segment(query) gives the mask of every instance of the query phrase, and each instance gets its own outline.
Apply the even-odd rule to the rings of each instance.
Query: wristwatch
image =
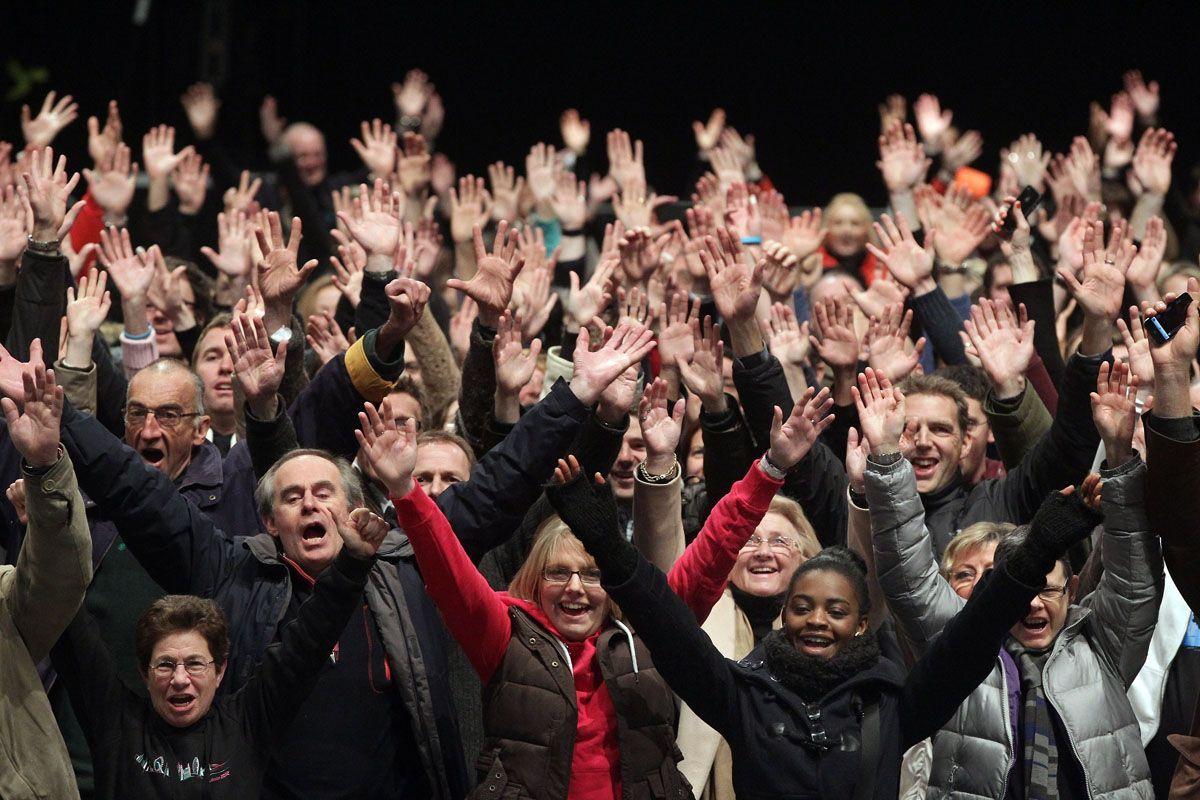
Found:
[[[37,253],[49,255],[55,255],[59,252],[61,240],[55,239],[44,241],[35,240],[31,233],[27,238],[27,246],[29,250]]]

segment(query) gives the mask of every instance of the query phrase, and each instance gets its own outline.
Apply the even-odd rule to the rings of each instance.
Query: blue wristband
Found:
[[[747,245],[758,245],[762,244],[762,240],[761,236],[748,236],[740,238],[741,243]]]
[[[149,326],[145,333],[136,335],[129,333],[128,330],[123,329],[122,333],[125,338],[132,341],[139,341],[149,339],[153,332],[153,328]]]

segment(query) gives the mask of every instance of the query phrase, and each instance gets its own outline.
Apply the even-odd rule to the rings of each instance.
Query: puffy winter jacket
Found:
[[[1125,693],[1145,660],[1162,592],[1161,556],[1157,539],[1149,534],[1143,500],[1145,465],[1135,458],[1115,469],[1102,470],[1103,491],[1105,574],[1094,592],[1070,609],[1066,624],[1054,644],[1043,671],[1047,696],[1068,731],[1069,745],[1083,767],[1090,798],[1153,798],[1149,770],[1139,735],[1139,726]],[[919,652],[923,652],[965,603],[941,576],[934,560],[911,465],[904,459],[889,466],[869,461],[866,476],[879,580],[893,614]],[[1015,716],[1020,703],[1016,665],[1003,651],[990,674],[935,736],[929,796],[933,798],[1003,797],[1013,754]]]

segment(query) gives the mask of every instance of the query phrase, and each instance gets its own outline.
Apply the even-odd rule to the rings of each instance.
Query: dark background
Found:
[[[620,125],[645,141],[649,178],[659,191],[686,195],[697,164],[690,124],[721,104],[738,130],[757,133],[760,163],[793,204],[821,203],[838,190],[860,190],[874,205],[885,199],[875,165],[878,103],[890,92],[935,91],[954,112],[956,125],[981,129],[987,149],[977,166],[994,172],[998,149],[1024,131],[1035,130],[1047,146],[1060,151],[1086,127],[1088,101],[1107,98],[1120,87],[1121,71],[1134,66],[1163,84],[1162,120],[1181,142],[1177,173],[1196,162],[1200,135],[1197,10],[1181,4],[1099,5],[1043,8],[1031,3],[958,6],[763,4],[489,5],[297,2],[152,2],[144,25],[133,24],[134,1],[87,4],[38,3],[9,15],[8,56],[24,67],[45,66],[51,76],[22,101],[39,104],[48,87],[73,93],[84,116],[102,113],[108,97],[119,99],[130,145],[153,123],[169,121],[187,130],[177,96],[194,79],[212,79],[224,101],[218,132],[249,162],[264,163],[256,109],[263,94],[274,93],[289,120],[308,119],[327,132],[333,169],[358,165],[348,141],[363,118],[395,119],[389,84],[415,65],[427,70],[445,101],[448,119],[438,145],[463,171],[479,172],[496,157],[517,164],[535,140],[558,142],[557,115],[575,105],[593,125],[592,156],[603,164],[603,131]],[[82,164],[86,129],[81,118],[55,142]],[[18,101],[5,103],[0,119],[0,138],[19,143]],[[5,74],[0,90],[9,91],[14,81]]]

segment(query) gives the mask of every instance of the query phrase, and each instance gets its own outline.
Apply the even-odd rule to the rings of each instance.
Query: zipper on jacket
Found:
[[[1071,730],[1057,703],[1048,690],[1044,692],[1048,701],[1058,715],[1063,724],[1073,754],[1081,769],[1084,779],[1089,800],[1095,796],[1088,771],[1083,765]],[[1045,690],[1046,682],[1045,678],[1050,666],[1065,645],[1055,646],[1047,660],[1042,672],[1043,676],[1042,684]],[[1065,641],[1065,636],[1059,642]]]
[[[1016,744],[1013,739],[1012,722],[1009,718],[1009,704],[1007,688],[1007,675],[1002,656],[998,655],[997,660],[1000,672],[1000,680],[1002,692],[1002,716],[1004,720],[1004,726],[1010,757],[1003,777],[1001,791],[998,797],[1003,799],[1006,795],[1008,780],[1016,761]]]

